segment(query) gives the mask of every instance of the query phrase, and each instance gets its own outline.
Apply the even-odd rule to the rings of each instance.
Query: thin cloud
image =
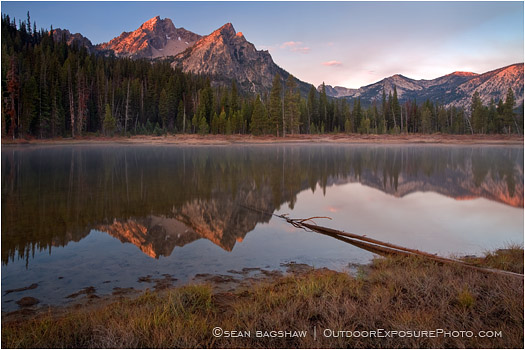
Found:
[[[285,42],[279,47],[284,48],[291,48],[296,47],[302,45],[302,42],[288,41],[289,42]]]
[[[323,62],[322,65],[327,66],[335,66],[335,67],[343,65],[342,64],[342,62],[335,60],[330,60],[332,61]]]
[[[310,52],[310,48],[306,46],[303,46],[303,43],[299,41],[287,41],[289,42],[285,42],[279,46],[282,49],[286,49],[293,52],[297,52],[301,53],[306,54]]]

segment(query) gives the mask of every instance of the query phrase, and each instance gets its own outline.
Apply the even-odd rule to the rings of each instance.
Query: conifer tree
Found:
[[[478,91],[475,91],[472,97],[471,112],[471,124],[474,132],[479,133],[483,133],[484,129],[485,122],[484,117],[484,108]]]
[[[511,133],[511,131],[514,127],[515,125],[516,129],[515,129],[519,134],[519,130],[516,122],[514,116],[514,111],[513,113],[515,103],[515,99],[514,94],[512,90],[513,89],[509,87],[507,91],[507,92],[504,104],[504,122],[507,133]]]
[[[354,99],[354,103],[353,107],[352,116],[353,124],[355,129],[352,131],[356,132],[358,128],[361,128],[362,113],[361,108],[360,98],[356,98],[358,99]]]
[[[319,108],[318,112],[320,117],[319,126],[322,129],[322,133],[324,133],[324,126],[328,121],[328,99],[327,99],[325,83],[323,81],[321,88],[321,92],[319,102]]]
[[[429,108],[428,107],[424,107],[421,114],[421,132],[424,133],[430,133],[431,131],[431,112]]]
[[[352,122],[351,124],[350,119],[346,119],[344,127],[345,132],[347,133],[351,133],[353,132],[352,127]]]
[[[108,136],[112,136],[116,128],[116,121],[111,112],[111,108],[110,108],[109,104],[106,104],[105,111],[105,116],[103,125],[104,127],[104,134]]]
[[[251,133],[255,135],[263,135],[266,131],[266,117],[265,113],[264,106],[260,98],[260,95],[257,95],[256,99],[255,99],[253,111],[251,119],[250,128]]]
[[[394,84],[394,88],[392,98],[392,106],[391,104],[392,112],[392,116],[394,124],[394,127],[397,133],[399,123],[397,122],[400,118],[400,105],[398,99],[397,89],[395,85]]]
[[[314,86],[311,86],[308,96],[307,105],[308,121],[307,119],[308,126],[309,128],[307,132],[310,133],[313,131],[309,129],[311,125],[313,122],[314,124],[319,122],[318,107],[317,91]]]
[[[387,132],[388,131],[387,124],[387,112],[388,110],[386,98],[386,94],[384,88],[383,89],[382,93],[381,108],[381,114],[379,120],[379,133],[382,134]]]
[[[198,116],[198,113],[195,113],[192,119],[192,132],[195,133],[198,131],[199,124],[200,120]]]
[[[208,133],[209,131],[209,126],[204,115],[203,115],[200,120],[199,123],[199,134],[204,135]]]
[[[269,118],[270,124],[270,132],[274,134],[279,138],[279,133],[282,128],[282,123],[283,119],[282,112],[282,93],[281,78],[278,72],[274,77],[270,94]]]
[[[286,82],[285,107],[285,114],[286,130],[293,135],[299,132],[299,127],[300,123],[299,118],[299,98],[298,91],[296,91],[297,85],[293,76],[289,75]]]

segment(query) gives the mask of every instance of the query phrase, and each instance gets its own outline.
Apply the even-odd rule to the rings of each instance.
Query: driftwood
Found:
[[[297,228],[303,229],[307,231],[314,231],[334,238],[353,245],[376,254],[383,255],[392,255],[394,254],[408,256],[419,256],[424,257],[442,264],[453,264],[462,266],[467,268],[486,273],[491,273],[515,277],[523,279],[525,275],[508,271],[490,268],[485,268],[470,264],[464,261],[443,257],[418,250],[408,248],[385,242],[380,241],[363,235],[359,235],[316,225],[313,219],[332,219],[328,217],[313,217],[305,219],[292,219],[285,215],[279,215],[265,212],[261,210],[244,206],[245,208],[278,217],[285,220],[290,224]]]
[[[398,254],[407,256],[412,255],[421,256],[440,263],[454,264],[459,265],[482,272],[492,273],[511,276],[513,277],[524,278],[523,274],[516,273],[508,271],[490,268],[485,268],[470,264],[460,260],[442,257],[421,251],[407,248],[369,238],[368,237],[340,231],[329,228],[307,223],[309,219],[303,220],[298,220],[281,217],[296,227],[306,229],[330,236],[345,242],[352,244],[361,248],[381,255],[386,254]]]

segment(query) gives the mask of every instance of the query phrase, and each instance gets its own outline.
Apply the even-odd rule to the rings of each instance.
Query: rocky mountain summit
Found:
[[[71,46],[85,47],[89,53],[93,53],[97,51],[96,50],[91,41],[80,33],[76,33],[72,34],[69,30],[57,28],[52,30],[52,34],[53,40],[57,42],[60,41],[65,40],[66,43]]]
[[[360,97],[363,101],[381,100],[383,89],[387,95],[392,92],[395,86],[400,100],[414,99],[421,101],[428,99],[439,102],[447,106],[452,106],[468,108],[471,102],[471,98],[475,91],[479,92],[483,103],[488,104],[491,98],[495,100],[504,99],[509,87],[514,91],[517,105],[523,103],[524,93],[524,63],[518,63],[481,74],[469,72],[456,72],[430,80],[414,80],[399,74],[385,78],[378,82],[356,89],[350,89],[342,87],[326,85],[325,90],[328,95],[334,97],[356,98]],[[321,91],[321,86],[317,89]]]
[[[273,77],[277,73],[285,80],[290,74],[276,65],[268,51],[262,50],[257,50],[253,44],[246,40],[242,32],[236,32],[232,24],[229,22],[209,35],[202,38],[191,47],[174,58],[172,66],[181,68],[185,72],[189,72],[213,76],[215,82],[229,82],[234,79],[245,91],[260,92],[271,88]],[[304,90],[310,86],[303,82],[297,81]]]
[[[96,46],[96,50],[112,50],[117,57],[147,58],[152,59],[177,55],[179,53],[192,46],[201,36],[183,28],[176,28],[170,18],[161,19],[159,15],[144,23],[136,30],[132,32],[124,32],[119,36],[105,43]]]

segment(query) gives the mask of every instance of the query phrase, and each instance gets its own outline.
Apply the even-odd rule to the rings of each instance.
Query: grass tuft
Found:
[[[475,298],[469,290],[467,286],[465,286],[459,294],[457,298],[458,304],[463,308],[467,309],[473,307],[475,302]]]

